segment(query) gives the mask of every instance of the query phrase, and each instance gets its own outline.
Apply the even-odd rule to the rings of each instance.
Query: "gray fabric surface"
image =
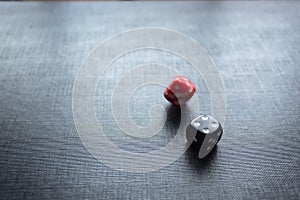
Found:
[[[299,99],[300,93],[299,69],[300,57],[300,3],[292,1],[218,2],[178,2],[70,3],[0,3],[0,199],[32,198],[37,199],[104,199],[108,198],[121,199],[259,199],[299,199],[300,179],[299,175],[300,109]],[[217,64],[221,74],[226,92],[227,113],[223,137],[217,148],[209,158],[201,161],[195,158],[193,151],[188,151],[172,164],[158,171],[145,174],[135,174],[117,171],[106,166],[94,158],[82,144],[77,134],[72,115],[72,90],[76,73],[84,59],[97,44],[107,38],[124,31],[140,27],[163,27],[173,29],[188,35],[204,46]],[[175,66],[187,65],[183,61],[171,55],[151,50],[122,58],[107,71],[106,91],[97,94],[97,99],[102,99],[97,105],[97,115],[101,115],[107,122],[104,128],[113,142],[125,150],[144,152],[164,146],[169,141],[177,127],[176,111],[171,111],[172,123],[165,126],[161,133],[150,139],[143,140],[134,138],[124,134],[113,124],[111,112],[106,106],[107,102],[106,98],[120,75],[133,66],[157,60]],[[135,109],[130,110],[138,124],[147,124],[147,111],[152,102],[166,104],[162,96],[160,87],[150,86],[136,91],[132,103]],[[210,112],[210,97],[205,83],[201,78],[196,80],[203,112]],[[195,79],[190,67],[182,68],[182,73]],[[148,96],[143,94],[151,90]]]

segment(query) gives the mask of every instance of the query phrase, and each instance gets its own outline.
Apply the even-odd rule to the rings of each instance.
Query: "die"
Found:
[[[190,80],[183,76],[176,76],[170,84],[166,89],[164,93],[165,98],[175,106],[179,106],[189,100],[194,94],[196,90],[196,88],[192,82]]]
[[[200,115],[200,116],[192,120],[190,124],[188,126],[186,130],[186,137],[188,141],[196,150],[198,152],[198,156],[200,159],[203,158],[208,155],[221,139],[223,133],[223,129],[221,125],[217,120],[212,117],[208,115]]]

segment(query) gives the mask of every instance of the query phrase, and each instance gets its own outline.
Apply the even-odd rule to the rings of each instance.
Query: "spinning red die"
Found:
[[[180,104],[184,103],[190,99],[193,95],[195,93],[196,89],[194,85],[190,80],[183,76],[176,76],[171,83],[166,89],[164,93],[165,98],[169,101],[175,106],[180,106]]]

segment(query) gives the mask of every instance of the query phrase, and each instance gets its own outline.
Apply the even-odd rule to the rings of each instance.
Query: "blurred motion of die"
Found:
[[[166,89],[164,93],[165,98],[175,106],[179,106],[189,100],[194,94],[196,90],[195,86],[194,85],[190,80],[183,76],[176,76],[170,84]]]

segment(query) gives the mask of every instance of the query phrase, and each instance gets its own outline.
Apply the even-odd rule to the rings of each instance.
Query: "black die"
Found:
[[[208,115],[200,115],[200,116],[191,121],[191,122],[187,128],[186,135],[187,139],[191,144],[197,150],[199,158],[203,158],[211,152],[211,151],[216,145],[220,140],[222,135],[223,131],[221,124],[215,119],[212,117]]]

